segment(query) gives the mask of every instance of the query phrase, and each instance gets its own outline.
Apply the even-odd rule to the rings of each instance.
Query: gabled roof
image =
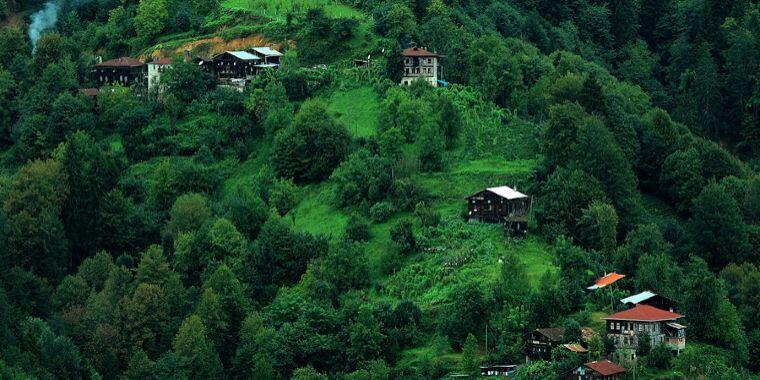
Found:
[[[102,62],[95,65],[97,67],[140,67],[144,65],[144,63],[137,59],[129,57],[122,57],[113,59]]]
[[[645,301],[655,296],[656,296],[656,294],[650,291],[645,291],[638,294],[622,299],[621,298],[621,302],[625,304],[629,303],[633,304],[637,304],[641,302]]]
[[[255,47],[250,49],[259,55],[265,57],[280,57],[284,55],[280,52],[269,47]]]
[[[435,53],[430,52],[422,48],[416,47],[411,47],[413,48],[408,48],[403,51],[402,55],[409,57],[439,57],[439,55]]]
[[[247,61],[251,60],[255,60],[257,61],[262,59],[255,55],[245,51],[227,51],[225,52],[217,55],[212,59],[215,59],[220,56],[224,54],[229,54],[241,60]]]
[[[495,187],[489,188],[486,190],[506,199],[510,200],[524,198],[528,198],[527,195],[521,193],[509,187],[505,186]]]
[[[560,327],[555,328],[539,328],[534,331],[536,331],[553,341],[559,342],[563,340],[564,332],[564,328]]]
[[[595,284],[586,289],[593,290],[603,288],[627,276],[626,275],[615,273],[617,272],[613,272],[606,275],[596,280]]]
[[[589,351],[581,345],[579,344],[565,344],[562,346],[570,351],[577,353],[585,353]]]
[[[173,63],[173,59],[170,57],[166,57],[168,58],[161,58],[155,59],[151,62],[148,64],[159,65],[170,65]]]
[[[651,306],[642,304],[638,304],[633,308],[610,315],[602,319],[605,320],[643,321],[651,322],[677,320],[676,319],[683,317],[683,315],[664,310]]]
[[[585,362],[585,366],[589,368],[603,376],[609,376],[626,372],[627,370],[623,367],[615,363],[608,360],[604,360],[602,361],[597,361],[586,363]]]

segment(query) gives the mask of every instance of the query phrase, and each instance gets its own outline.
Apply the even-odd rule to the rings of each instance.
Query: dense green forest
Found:
[[[687,330],[686,350],[675,356],[662,346],[643,348],[628,376],[640,379],[760,379],[760,2],[753,0],[97,0],[0,0],[0,379],[439,379],[454,374],[478,376],[480,364],[525,364],[524,334],[536,328],[562,326],[567,343],[579,342],[581,325],[601,333],[590,345],[587,360],[605,359],[614,349],[601,318],[613,312],[619,299],[648,289],[676,301]],[[214,77],[181,55],[205,56],[251,39],[276,46],[285,53],[280,67],[257,75],[243,92],[217,87]],[[498,225],[466,222],[466,197],[489,186],[514,186],[533,198],[529,234],[514,238]],[[92,71],[97,61],[120,57],[174,57],[174,64],[161,76],[162,95],[116,86],[103,88],[95,98],[78,90],[96,86]],[[417,45],[442,54],[447,88],[419,83],[401,87],[403,49]],[[584,361],[577,353],[557,351],[551,360],[521,365],[513,379],[560,379]],[[597,278],[614,271],[628,275],[608,292],[586,290]],[[369,59],[370,65],[355,68],[354,59]]]

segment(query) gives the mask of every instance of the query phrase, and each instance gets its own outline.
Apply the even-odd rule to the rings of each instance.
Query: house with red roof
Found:
[[[625,368],[615,363],[608,360],[604,360],[600,361],[595,361],[583,364],[567,375],[566,380],[613,380],[624,379],[627,371]]]
[[[605,317],[607,336],[615,342],[616,354],[619,360],[632,361],[639,346],[641,339],[649,339],[651,348],[663,342],[672,350],[678,353],[685,348],[685,332],[686,326],[676,323],[683,315],[644,304],[639,304],[634,307]]]
[[[99,87],[110,85],[135,86],[142,86],[146,85],[145,81],[147,77],[147,66],[141,61],[137,59],[129,57],[121,57],[97,63],[94,68],[94,77]]]
[[[416,47],[406,48],[402,53],[404,65],[404,71],[401,82],[402,85],[410,85],[417,80],[423,80],[437,88],[443,79],[443,66],[440,64],[443,57],[434,52],[430,52],[424,48]]]

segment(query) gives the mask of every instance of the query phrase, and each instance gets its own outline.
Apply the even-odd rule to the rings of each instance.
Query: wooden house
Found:
[[[526,361],[537,360],[550,360],[552,352],[555,347],[561,346],[565,340],[564,333],[565,331],[563,327],[556,327],[554,328],[538,328],[524,335],[524,348],[526,357]],[[589,327],[581,327],[581,342],[569,342],[573,344],[567,344],[565,348],[577,352],[587,350],[588,344],[598,333]]]
[[[204,68],[221,82],[237,79],[245,80],[256,74],[257,69],[256,67],[263,59],[247,51],[226,51],[226,52],[218,54],[208,59],[202,60],[200,63]]]
[[[519,234],[523,234],[527,232],[531,203],[531,199],[526,195],[506,186],[498,187],[488,188],[466,198],[468,205],[467,219],[471,221],[475,221],[504,224],[510,231]]]
[[[652,306],[657,308],[674,312],[675,302],[668,298],[654,293],[650,291],[645,291],[620,300],[620,302],[627,306],[632,307],[639,304]]]
[[[625,361],[632,361],[639,346],[639,336],[646,336],[650,341],[650,348],[663,342],[673,351],[678,353],[685,348],[685,332],[686,326],[677,323],[677,320],[683,317],[683,315],[660,309],[649,305],[639,304],[632,308],[602,318],[606,321],[606,334],[615,344],[618,360]]]
[[[437,88],[443,79],[443,67],[441,63],[443,56],[437,54],[429,51],[424,48],[412,47],[402,51],[404,66],[404,72],[402,77],[401,84],[407,86],[412,84],[416,80],[423,80]]]
[[[595,361],[583,364],[569,373],[565,378],[568,380],[620,380],[625,379],[627,370],[623,367],[615,363],[608,360],[604,360],[600,361]]]
[[[98,63],[95,65],[93,74],[99,87],[110,85],[135,86],[146,86],[145,82],[147,74],[147,69],[145,64],[139,60],[128,57],[122,57]]]

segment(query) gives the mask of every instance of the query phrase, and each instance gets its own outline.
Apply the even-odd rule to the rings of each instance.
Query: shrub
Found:
[[[347,224],[344,237],[351,241],[368,241],[371,237],[368,223],[356,215],[352,215]]]
[[[402,253],[407,254],[412,252],[416,249],[417,245],[413,230],[413,225],[411,220],[407,219],[403,219],[393,226],[390,231],[391,239],[399,248]]]
[[[395,211],[393,204],[389,202],[379,202],[370,207],[370,216],[373,221],[379,223],[386,221]]]

